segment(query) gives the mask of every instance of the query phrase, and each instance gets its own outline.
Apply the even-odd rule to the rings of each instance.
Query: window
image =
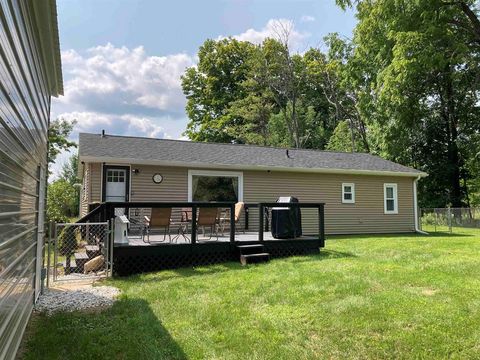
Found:
[[[107,170],[107,182],[125,182],[125,171],[123,170]]]
[[[385,214],[397,214],[398,212],[398,207],[397,188],[397,184],[384,184],[384,210]]]
[[[342,203],[355,203],[355,184],[353,183],[343,183],[342,186]]]
[[[188,197],[189,201],[197,201],[208,202],[212,201],[219,202],[234,202],[243,201],[243,173],[231,172],[196,170],[189,170]]]

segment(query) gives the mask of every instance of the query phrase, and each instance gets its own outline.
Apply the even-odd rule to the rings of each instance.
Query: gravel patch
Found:
[[[45,313],[50,315],[56,312],[68,312],[108,307],[112,305],[115,301],[120,292],[117,288],[109,286],[98,286],[94,287],[91,286],[80,289],[72,290],[66,290],[46,289],[44,293],[40,297],[35,307],[35,311]]]

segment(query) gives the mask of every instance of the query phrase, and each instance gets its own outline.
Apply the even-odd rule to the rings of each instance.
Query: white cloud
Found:
[[[315,21],[315,17],[308,15],[303,15],[300,20],[300,21],[305,23],[306,22],[311,22]]]
[[[181,78],[186,68],[195,65],[197,58],[183,53],[163,56],[149,56],[143,47],[131,49],[108,44],[103,46],[98,46],[81,53],[71,49],[62,52],[65,96],[52,100],[52,118],[62,117],[68,120],[77,119],[71,139],[77,140],[79,132],[99,132],[103,129],[112,134],[157,137],[180,138],[188,122],[184,110],[186,100],[181,88]],[[54,173],[59,171],[66,155],[62,154],[53,168]]]
[[[59,114],[58,117],[70,121],[76,120],[77,122],[74,129],[75,133],[84,132],[92,132],[99,133],[103,130],[118,135],[132,135],[161,138],[168,136],[165,132],[163,127],[159,125],[155,119],[127,114],[121,115],[97,113],[93,112],[71,112]]]
[[[284,40],[285,34],[288,33],[289,46],[293,50],[297,50],[304,46],[305,41],[311,34],[297,30],[293,21],[288,19],[270,19],[262,29],[258,30],[251,28],[240,34],[234,35],[232,37],[241,41],[248,41],[256,44],[260,44],[267,38],[272,38]],[[220,36],[219,39],[226,37],[224,36]]]
[[[65,77],[65,96],[60,99],[59,103],[65,106],[79,106],[86,110],[96,110],[103,111],[107,108],[118,113],[151,113],[157,111],[184,113],[185,98],[182,92],[180,78],[186,68],[194,65],[194,58],[186,54],[176,54],[164,56],[148,56],[142,46],[132,49],[124,47],[116,47],[110,44],[89,49],[83,56],[72,50],[62,52]]]

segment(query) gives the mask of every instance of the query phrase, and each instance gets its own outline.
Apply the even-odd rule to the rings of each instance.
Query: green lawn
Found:
[[[124,291],[120,299],[111,309],[99,314],[59,314],[52,317],[36,316],[29,327],[29,340],[25,346],[25,358],[30,359],[289,359],[441,358],[478,358],[480,353],[480,231],[456,229],[456,233],[431,236],[367,236],[331,238],[320,255],[273,260],[269,264],[244,267],[234,263],[191,269],[169,271],[109,281]]]

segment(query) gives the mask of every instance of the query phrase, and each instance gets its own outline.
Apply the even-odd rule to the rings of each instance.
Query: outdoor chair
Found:
[[[151,232],[160,229],[164,229],[163,243],[165,241],[168,233],[169,240],[171,241],[170,228],[171,220],[172,208],[152,208],[151,217],[145,216],[145,227],[142,238],[144,242],[150,243],[150,236]],[[145,241],[145,236],[146,234],[147,241]]]
[[[179,222],[172,222],[171,225],[173,226],[177,226],[177,233],[172,239],[172,241],[176,243],[179,238],[183,237],[184,240],[188,242],[190,240],[187,234],[189,230],[188,227],[191,222],[192,216],[192,209],[190,208],[182,208],[181,211],[181,217]]]
[[[210,227],[210,240],[215,233],[218,242],[217,216],[218,210],[217,208],[199,208],[199,212],[197,222],[197,226],[202,228],[204,237],[205,235],[205,227]]]
[[[234,213],[235,227],[237,233],[238,226],[237,226],[240,222],[241,215],[244,210],[245,205],[244,202],[237,202],[235,205]],[[230,212],[228,209],[219,219],[219,225],[222,236],[224,235],[225,228],[230,226]],[[243,233],[245,233],[245,229],[242,229]]]

